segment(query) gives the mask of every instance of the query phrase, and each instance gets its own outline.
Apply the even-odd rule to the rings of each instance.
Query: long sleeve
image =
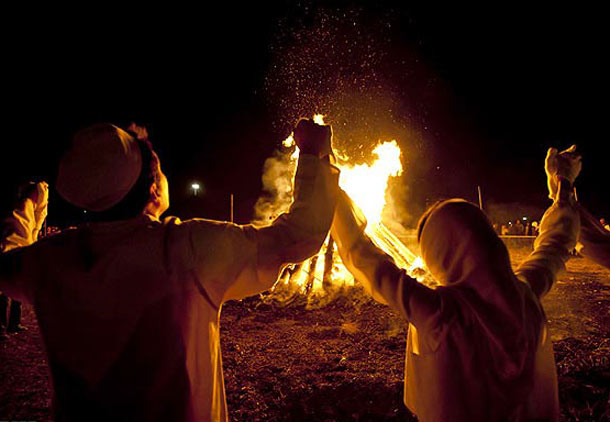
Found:
[[[580,216],[581,224],[581,230],[578,242],[577,249],[582,255],[607,268],[610,268],[610,232],[604,228],[596,217],[579,204],[576,205]]]
[[[36,241],[40,230],[39,217],[43,222],[46,215],[46,198],[44,204],[44,209],[37,212],[35,204],[29,198],[19,202],[17,206],[3,223],[3,233],[0,242],[0,291],[13,298],[24,301],[29,301],[28,280],[32,279],[31,275],[33,268],[28,262],[32,263],[32,257],[24,249],[14,250],[30,245]]]
[[[48,208],[48,186],[45,182],[35,183],[36,196],[32,195],[19,201],[9,217],[3,221],[2,237],[0,240],[0,249],[2,253],[19,247],[28,246],[37,241],[38,235],[47,216]]]
[[[229,223],[221,223],[202,220],[192,220],[186,223],[190,226],[190,243],[197,273],[201,280],[201,286],[210,297],[211,302],[216,306],[227,300],[243,298],[269,289],[276,282],[281,270],[286,264],[299,262],[317,253],[322,245],[329,231],[333,216],[338,188],[338,169],[312,155],[301,154],[295,178],[294,200],[288,212],[280,216],[269,226],[258,228],[251,225],[242,226]]]
[[[569,259],[569,254],[576,244],[576,240],[580,230],[580,219],[577,209],[568,201],[561,201],[553,204],[545,213],[541,222],[539,235],[534,244],[534,250],[516,271],[517,277],[529,284],[532,290],[538,297],[542,297],[549,292],[556,280],[558,272],[565,268],[565,262]]]
[[[340,191],[335,212],[331,233],[338,246],[338,250],[344,264],[365,289],[375,300],[388,305],[393,309],[401,314],[415,326],[423,326],[440,311],[440,298],[436,291],[429,288],[407,275],[405,270],[398,268],[391,257],[377,247],[373,243],[364,232],[366,222],[357,208],[351,201],[345,192]]]
[[[6,252],[16,248],[30,245],[37,240],[38,233],[36,230],[36,221],[34,205],[30,199],[20,202],[18,207],[13,210],[11,216],[3,222],[4,229],[3,232],[3,237],[0,243],[1,252]]]

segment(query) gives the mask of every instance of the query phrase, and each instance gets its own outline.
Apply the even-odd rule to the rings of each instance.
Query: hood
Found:
[[[507,282],[511,287],[514,283],[508,252],[504,244],[495,232],[491,224],[483,212],[474,205],[466,201],[458,199],[452,199],[441,203],[435,207],[429,215],[422,229],[420,240],[420,246],[422,257],[431,273],[441,285],[467,284],[478,289],[487,290],[491,289],[486,279],[474,276],[483,274],[497,278],[494,289]]]
[[[517,279],[512,270],[507,249],[494,230],[486,215],[473,204],[463,200],[453,199],[441,203],[432,210],[423,224],[420,240],[421,255],[431,273],[442,286],[438,290],[440,295],[450,295],[462,312],[472,324],[472,346],[482,358],[487,358],[490,366],[490,376],[501,391],[512,390],[512,398],[528,391],[527,384],[531,382],[534,357],[543,324],[543,316],[540,306],[526,286]]]

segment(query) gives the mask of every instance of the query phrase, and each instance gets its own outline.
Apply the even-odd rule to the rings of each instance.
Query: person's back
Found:
[[[344,193],[338,202],[331,232],[344,263],[375,299],[387,304],[406,318],[409,323],[405,377],[405,404],[423,421],[505,421],[558,420],[558,406],[556,374],[551,342],[547,335],[545,317],[538,299],[548,292],[575,242],[579,228],[579,217],[573,206],[566,202],[558,202],[549,209],[544,217],[534,251],[514,274],[511,267],[507,250],[484,215],[477,207],[462,200],[445,201],[430,210],[421,220],[418,235],[422,257],[428,269],[441,286],[431,289],[411,278],[364,235],[362,220]]]
[[[265,228],[199,219],[181,222],[173,216],[161,222],[158,217],[168,208],[167,182],[157,161],[152,167],[159,176],[154,184],[142,184],[142,191],[152,196],[141,213],[136,207],[136,217],[109,221],[108,217],[120,215],[121,198],[131,195],[127,182],[117,194],[116,183],[98,187],[94,194],[82,188],[87,185],[81,179],[64,178],[63,192],[77,205],[84,203],[101,209],[96,222],[63,232],[38,243],[0,255],[0,289],[34,306],[48,355],[55,391],[54,404],[56,420],[227,421],[218,326],[222,302],[262,292],[273,286],[284,264],[304,260],[318,251],[327,235],[332,219],[339,173],[325,160],[320,159],[315,141],[325,138],[330,151],[330,129],[306,122],[294,133],[302,150],[295,178],[294,201],[288,211]],[[118,128],[105,126],[101,130],[119,135],[129,148],[114,148],[119,160],[136,142]],[[99,149],[116,140],[115,135],[105,139],[93,138]],[[9,240],[16,246],[29,245],[31,240],[14,236]],[[76,165],[72,156],[66,167],[70,170],[88,170],[83,164]],[[113,171],[105,170],[107,177],[115,177],[116,159],[102,161],[113,166]],[[100,164],[94,155],[85,147],[85,159]],[[119,205],[107,206],[108,199],[116,198]],[[129,171],[132,178],[142,178],[142,173]],[[24,218],[16,226],[27,225],[30,219]],[[308,143],[303,138],[308,136],[314,139]],[[77,145],[88,145],[86,138]]]
[[[197,413],[193,406],[209,410],[214,407],[225,407],[221,391],[201,391],[208,385],[194,380],[188,375],[208,375],[214,379],[222,379],[220,353],[210,353],[209,345],[218,340],[218,312],[197,289],[196,281],[189,273],[193,264],[184,259],[190,255],[186,249],[189,241],[187,228],[173,223],[163,224],[143,217],[134,220],[93,224],[57,235],[32,247],[38,262],[38,286],[31,296],[49,357],[58,405],[56,411],[58,419],[141,420],[188,420]],[[213,374],[198,374],[197,367],[213,368]],[[217,403],[205,403],[216,396]]]

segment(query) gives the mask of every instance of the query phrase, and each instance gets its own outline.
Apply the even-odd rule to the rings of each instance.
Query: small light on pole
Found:
[[[193,191],[194,196],[197,196],[199,191],[201,187],[199,183],[195,182],[191,184],[191,188]]]

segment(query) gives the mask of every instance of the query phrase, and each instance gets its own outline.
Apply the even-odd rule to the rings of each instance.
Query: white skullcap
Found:
[[[68,202],[84,209],[97,212],[107,210],[121,201],[135,184],[140,175],[142,167],[142,160],[140,148],[135,138],[123,130],[113,125],[106,123],[100,123],[77,132],[70,147],[60,161],[56,187],[59,194]]]

